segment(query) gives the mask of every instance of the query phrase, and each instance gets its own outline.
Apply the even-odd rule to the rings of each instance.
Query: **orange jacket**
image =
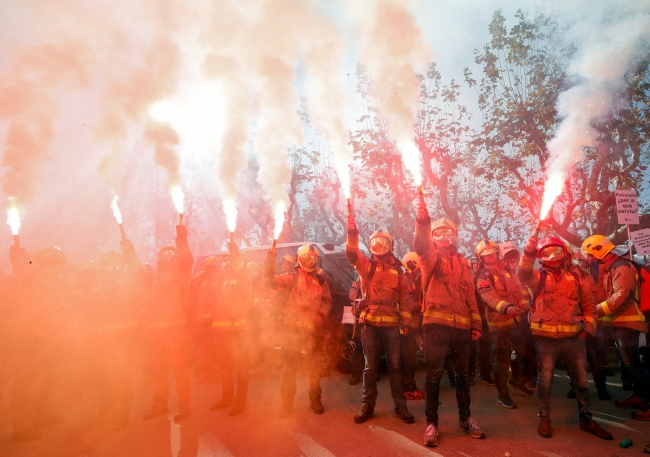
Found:
[[[196,297],[196,311],[195,320],[198,322],[207,322],[211,323],[213,319],[214,310],[222,283],[222,279],[221,275],[217,275],[209,277],[202,272],[195,277]]]
[[[612,256],[610,260],[604,264],[602,272],[602,284],[605,295],[604,300],[598,304],[598,316],[603,325],[628,328],[644,332],[648,332],[648,325],[639,307],[640,288],[638,272],[633,264],[628,260],[622,257]]]
[[[568,269],[562,269],[559,279],[555,277],[552,271],[543,267],[539,270],[534,270],[535,254],[524,251],[521,257],[517,271],[520,281],[534,291],[534,303],[530,325],[531,331],[534,335],[552,338],[565,338],[577,336],[583,330],[594,336],[597,325],[597,315],[592,285],[579,274]],[[544,284],[540,287],[540,281],[544,277]]]
[[[348,233],[346,248],[346,256],[348,260],[360,276],[360,287],[363,292],[368,291],[367,302],[367,307],[360,315],[359,322],[377,326],[397,326],[414,327],[414,322],[412,313],[417,305],[409,288],[408,280],[402,269],[402,264],[393,256],[386,262],[379,261],[374,255],[372,260],[367,258],[358,248],[358,231],[354,233]],[[377,263],[376,269],[371,279],[368,287],[368,277],[372,267],[373,261]]]
[[[214,330],[228,330],[240,328],[247,324],[248,308],[251,290],[251,286],[250,275],[243,265],[239,268],[234,270],[233,274],[225,275],[214,309],[213,315],[212,326]]]
[[[428,289],[424,291],[424,306],[423,325],[431,323],[455,328],[476,330],[480,332],[482,328],[482,322],[475,295],[475,286],[470,263],[461,255],[455,252],[444,252],[434,246],[431,236],[431,220],[428,216],[425,220],[416,220],[416,228],[414,244],[415,251],[418,255],[422,271],[423,287],[425,289],[429,275],[433,275],[429,281]]]
[[[476,286],[480,295],[481,300],[485,303],[485,313],[486,319],[490,332],[507,330],[513,328],[517,328],[519,324],[516,318],[507,314],[507,309],[512,306],[518,309],[522,313],[530,311],[530,302],[527,295],[523,295],[522,290],[525,289],[520,283],[516,277],[510,274],[500,262],[493,268],[485,267],[476,275]]]
[[[286,290],[289,295],[283,310],[283,321],[285,327],[295,327],[311,331],[320,329],[324,321],[330,313],[332,306],[331,292],[326,280],[315,272],[307,272],[299,267],[295,275],[291,274],[275,275],[274,268],[275,257],[268,253],[264,263],[264,285],[272,290]]]

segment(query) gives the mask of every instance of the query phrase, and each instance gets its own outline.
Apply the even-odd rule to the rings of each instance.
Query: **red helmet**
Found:
[[[547,236],[538,244],[537,249],[538,256],[543,265],[552,267],[560,265],[567,257],[566,246],[563,241],[558,238],[550,236]]]

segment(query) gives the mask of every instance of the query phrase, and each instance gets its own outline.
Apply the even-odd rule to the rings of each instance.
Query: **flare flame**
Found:
[[[179,214],[184,214],[184,195],[183,191],[179,185],[176,185],[171,188],[171,195],[173,203],[175,208]]]
[[[20,217],[18,209],[14,205],[7,210],[7,224],[10,226],[12,234],[15,236],[19,234],[19,232],[21,225]]]
[[[540,221],[545,220],[548,216],[553,205],[559,195],[561,194],[564,187],[565,177],[562,173],[559,172],[552,175],[546,180],[544,187],[544,191],[540,213]]]
[[[278,202],[275,206],[273,213],[274,221],[274,232],[273,239],[276,240],[278,239],[281,233],[284,224],[285,216],[286,206],[284,202]]]
[[[420,151],[411,138],[402,135],[397,142],[398,149],[400,150],[402,156],[402,160],[405,167],[412,175],[416,186],[420,186],[423,181],[420,165]]]
[[[112,207],[113,214],[118,224],[122,224],[123,222],[121,212],[118,205],[119,196],[115,194],[114,195],[111,204],[111,209]]]
[[[225,214],[228,231],[232,233],[235,232],[236,227],[237,215],[237,211],[236,204],[234,200],[229,198],[225,198],[223,202],[223,210]]]

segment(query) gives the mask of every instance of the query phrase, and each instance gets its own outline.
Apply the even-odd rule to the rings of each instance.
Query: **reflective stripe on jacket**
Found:
[[[500,263],[492,269],[487,267],[482,269],[478,274],[476,278],[476,286],[481,299],[485,304],[485,316],[490,332],[499,331],[515,328],[519,326],[518,320],[514,317],[507,314],[507,309],[511,306],[516,307],[521,313],[528,312],[530,308],[530,303],[527,297],[522,294],[523,287],[520,283],[517,278],[512,275]]]
[[[624,258],[616,256],[609,262],[605,264],[602,273],[602,284],[605,296],[603,301],[598,304],[598,316],[603,325],[628,328],[644,332],[648,332],[648,325],[639,307],[640,286],[638,273],[635,267],[631,262]]]

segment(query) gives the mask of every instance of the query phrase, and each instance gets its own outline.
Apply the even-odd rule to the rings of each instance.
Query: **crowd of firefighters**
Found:
[[[14,440],[32,440],[42,437],[42,428],[62,420],[54,411],[52,398],[63,377],[72,390],[96,385],[97,415],[87,428],[106,426],[118,430],[128,425],[133,393],[132,365],[135,345],[142,343],[154,399],[142,419],[147,420],[168,413],[168,369],[173,373],[178,401],[173,420],[180,421],[190,414],[191,375],[189,359],[198,382],[221,381],[221,399],[209,408],[214,411],[227,408],[231,417],[245,411],[251,369],[266,369],[275,345],[281,347],[284,362],[280,392],[282,402],[279,418],[291,416],[297,391],[296,376],[301,369],[307,374],[311,409],[317,414],[324,413],[320,380],[323,373],[320,335],[332,308],[332,280],[319,266],[319,252],[312,244],[299,247],[296,260],[285,255],[281,273],[276,275],[277,254],[272,248],[261,265],[249,261],[232,241],[224,258],[208,257],[199,274],[191,276],[194,262],[184,225],[177,225],[175,243],[159,251],[156,269],[139,261],[133,243],[123,238],[120,251],[109,251],[98,260],[79,264],[73,282],[62,278],[67,256],[55,246],[40,250],[33,259],[18,244],[9,248],[13,274],[2,279],[0,290],[0,394],[11,384],[11,414]],[[356,321],[353,339],[357,341],[349,384],[363,383],[361,407],[353,422],[361,424],[374,416],[380,356],[385,354],[395,415],[406,423],[415,422],[406,400],[424,400],[427,425],[423,438],[426,446],[437,446],[440,381],[445,371],[456,390],[460,427],[476,439],[486,434],[470,414],[470,390],[478,366],[482,382],[496,387],[498,404],[515,409],[509,388],[531,397],[536,390],[539,408],[539,435],[551,438],[550,389],[556,363],[562,355],[572,382],[569,396],[578,402],[580,429],[604,439],[613,438],[592,419],[587,372],[589,363],[599,399],[610,400],[605,381],[607,370],[606,339],[614,338],[622,366],[634,391],[629,399],[616,401],[618,407],[639,409],[632,414],[635,419],[650,420],[650,376],[639,355],[639,335],[649,330],[639,303],[640,276],[634,263],[616,254],[612,242],[597,234],[586,239],[578,256],[558,237],[532,235],[521,254],[514,248],[500,256],[499,247],[491,240],[480,241],[470,262],[457,251],[457,227],[446,218],[431,222],[424,201],[419,202],[413,250],[400,261],[393,253],[393,239],[380,229],[367,240],[370,256],[359,250],[359,234],[353,214],[349,215],[346,257],[359,275],[349,295]],[[416,387],[414,372],[417,347],[422,349],[426,366],[424,393]]]

